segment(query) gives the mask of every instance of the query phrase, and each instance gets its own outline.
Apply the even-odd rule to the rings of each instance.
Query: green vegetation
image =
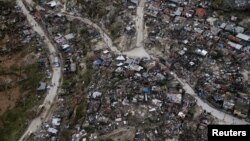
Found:
[[[82,118],[85,119],[82,117],[85,117],[86,113],[87,104],[86,101],[87,100],[83,101],[77,106],[76,111],[76,119],[80,119]]]
[[[78,74],[75,76],[65,76],[63,81],[62,88],[66,90],[66,92],[69,92],[70,94],[69,101],[78,101],[72,105],[70,105],[70,107],[72,111],[69,113],[68,118],[69,119],[75,124],[75,123],[80,121],[81,125],[85,118],[87,106],[86,95],[84,94],[86,86],[87,88],[92,79],[93,69],[93,61],[89,59],[86,56],[86,68],[82,74]],[[67,140],[67,136],[64,134],[67,134],[68,130],[65,129],[64,133],[61,135],[64,140]],[[83,82],[85,83],[81,85],[77,85],[76,82]],[[78,97],[78,99],[76,99],[74,98]],[[74,90],[72,93],[71,90]],[[75,109],[75,113],[73,112]]]
[[[100,141],[115,141],[111,138],[106,138],[108,139],[100,139]]]
[[[64,79],[63,83],[61,87],[64,89],[69,89],[71,85],[71,81],[68,79]]]
[[[218,8],[223,4],[223,0],[212,0],[212,5],[214,8]]]
[[[87,67],[84,73],[81,78],[84,82],[84,88],[88,86],[91,81],[93,72],[92,63],[91,61],[87,59],[86,63],[86,67]],[[81,120],[82,122],[86,114],[87,103],[85,98],[82,98],[80,102],[78,106],[77,104],[76,111],[76,117],[75,119],[77,120]]]
[[[248,12],[250,11],[240,11],[234,10],[232,11],[218,11],[219,15],[224,15],[222,16],[230,18],[231,16],[235,16],[241,19],[249,18],[249,13]]]
[[[94,133],[95,131],[95,127],[88,125],[90,126],[85,127],[84,129],[85,129],[87,133]]]
[[[81,4],[83,6],[83,10],[85,14],[86,12],[88,16],[92,18],[98,17],[101,18],[107,14],[108,12],[108,10],[106,10],[107,3],[109,3],[109,0],[100,0],[102,1],[97,0],[93,1],[89,1],[87,2],[82,0],[78,0],[78,4]],[[99,10],[96,10],[97,9]]]
[[[38,85],[39,81],[41,81],[43,77],[43,73],[41,72],[39,71],[41,71],[37,63],[30,65],[20,70],[23,70],[22,74],[23,73],[28,77],[19,82],[21,83],[20,84],[22,89],[22,90],[27,91],[27,90],[31,90],[33,92],[35,91]]]
[[[41,73],[38,64],[34,64],[21,68],[21,72],[27,77],[18,83],[20,84],[22,93],[27,93],[16,105],[13,109],[7,111],[1,116],[0,117],[0,141],[14,141],[18,140],[18,139],[28,124],[28,120],[34,118],[34,113],[30,110],[31,108],[39,103],[39,100],[35,94],[37,85],[42,78],[43,77],[43,73]],[[16,72],[17,74],[20,72]]]
[[[84,82],[84,86],[85,84],[86,88],[91,81],[92,75],[92,69],[86,69],[86,70],[82,77]]]
[[[119,37],[119,34],[122,28],[122,23],[117,21],[117,22],[112,23],[110,27],[110,32],[113,39],[117,37],[118,35]]]
[[[18,98],[14,108],[9,109],[3,113],[0,117],[0,141],[17,141],[29,123],[29,120],[33,119],[35,114],[33,113],[32,109],[34,106],[39,104],[41,99],[38,98],[36,94],[36,89],[39,83],[43,78],[44,75],[41,71],[38,64],[36,63],[29,65],[23,64],[19,67],[17,64],[21,63],[23,59],[27,55],[34,51],[35,49],[34,47],[37,41],[32,39],[29,43],[21,43],[22,39],[20,34],[19,34],[22,29],[18,24],[25,21],[25,16],[20,13],[13,10],[16,1],[12,1],[8,0],[8,2],[4,1],[4,2],[0,1],[0,15],[2,18],[1,24],[0,26],[4,27],[1,31],[1,37],[5,40],[11,40],[0,44],[7,47],[7,51],[1,51],[1,57],[8,57],[12,66],[9,69],[5,66],[0,66],[0,76],[4,79],[9,77],[11,78],[11,82],[2,81],[0,85],[1,93],[4,97],[5,92],[11,94],[9,89],[13,89],[13,95],[9,96],[11,97],[18,96],[14,99]],[[4,102],[0,104],[5,104]]]
[[[123,26],[122,20],[117,18],[118,17],[117,14],[120,14],[125,7],[124,6],[124,1],[118,0],[97,0],[87,1],[79,0],[76,2],[82,6],[82,11],[85,13],[87,17],[89,17],[95,21],[96,21],[96,23],[100,22],[100,20],[103,20],[104,22],[105,28],[106,26],[109,30],[114,40],[119,34],[122,30]]]
[[[16,107],[4,113],[0,118],[1,125],[0,130],[1,130],[0,135],[0,141],[11,141],[18,140],[24,130],[28,124],[27,119],[32,119],[34,114],[32,111],[29,111],[30,107],[31,107],[37,104],[34,100],[37,97],[34,95],[29,95],[28,97],[27,95],[25,102],[21,103],[16,105]]]
[[[0,75],[12,75],[19,76],[20,73],[18,72],[16,68],[7,69],[3,68],[0,66]]]
[[[59,140],[63,141],[67,141],[71,140],[72,133],[68,130],[62,130],[61,133],[61,137],[60,135],[61,139]]]
[[[81,29],[79,34],[81,35],[82,39],[81,43],[80,44],[81,48],[82,46],[83,55],[86,55],[87,54],[89,50],[91,45],[90,46],[91,38],[91,37],[87,29],[86,28],[82,28],[84,29]]]
[[[86,70],[85,71],[81,77],[81,78],[84,82],[84,86],[87,87],[91,81],[92,77],[93,71],[92,61],[88,59],[86,59]]]

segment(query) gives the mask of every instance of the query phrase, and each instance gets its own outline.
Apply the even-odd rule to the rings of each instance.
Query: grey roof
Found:
[[[218,35],[221,30],[221,29],[218,28],[213,26],[211,29],[211,33],[214,35]]]
[[[42,91],[46,90],[46,83],[44,82],[39,82],[39,88],[38,86],[37,91]]]
[[[243,33],[244,32],[244,28],[239,26],[235,27],[236,34],[237,33]]]
[[[70,68],[71,68],[71,72],[75,72],[76,70],[76,63],[71,63]]]
[[[68,40],[72,39],[76,36],[72,33],[65,35],[65,38]]]

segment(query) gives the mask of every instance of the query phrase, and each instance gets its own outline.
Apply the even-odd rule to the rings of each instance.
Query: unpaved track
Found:
[[[144,7],[146,0],[141,0],[138,6],[137,5],[136,20],[136,48],[133,49],[129,51],[123,53],[126,55],[132,57],[137,57],[144,58],[142,57],[150,58],[150,56],[146,51],[144,47],[144,17],[143,19],[144,15]]]
[[[58,68],[54,66],[53,65],[52,70],[53,70],[51,83],[54,84],[49,90],[45,99],[43,103],[44,107],[44,109],[40,115],[34,119],[32,121],[28,127],[25,132],[22,136],[19,141],[23,141],[26,136],[31,132],[33,132],[37,131],[37,129],[41,127],[42,122],[43,121],[41,120],[46,118],[51,107],[55,100],[56,94],[57,96],[57,91],[60,84],[60,79],[62,75],[61,72],[61,68]],[[43,30],[39,25],[34,19],[33,17],[26,8],[21,0],[17,0],[17,5],[22,8],[21,9],[23,14],[26,15],[28,21],[32,27],[34,31],[35,31],[42,37],[44,37],[44,42],[49,50],[50,56],[50,61],[52,65],[54,63],[52,63],[56,53],[56,48],[51,42]]]

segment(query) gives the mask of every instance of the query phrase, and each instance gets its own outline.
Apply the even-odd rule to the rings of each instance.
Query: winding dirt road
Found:
[[[197,101],[197,105],[201,107],[204,110],[211,113],[212,115],[218,119],[220,124],[236,124],[240,125],[245,124],[250,124],[244,120],[240,119],[228,114],[221,111],[213,107],[212,107],[199,98],[197,95],[188,83],[184,82],[185,81],[178,77],[177,76],[175,73],[171,72],[171,73],[182,85],[186,92],[187,93],[194,97]]]
[[[105,33],[103,29],[96,24],[94,23],[90,20],[86,18],[78,17],[80,16],[75,16],[71,15],[68,13],[63,12],[62,14],[63,14],[69,18],[80,20],[82,22],[91,26],[97,30],[100,34],[104,41],[110,49],[113,52],[117,54],[118,54],[122,53],[114,46],[113,47],[113,42],[109,36]]]
[[[61,68],[53,66],[52,69],[53,70],[52,77],[52,84],[54,84],[49,90],[45,99],[42,105],[44,105],[44,109],[39,116],[34,119],[33,120],[28,127],[25,132],[22,136],[19,141],[22,141],[32,132],[38,131],[36,130],[41,127],[42,122],[43,118],[44,120],[48,114],[51,107],[54,102],[55,98],[56,97],[58,88],[60,84],[60,79],[62,75],[61,72]],[[44,42],[49,50],[50,54],[50,61],[52,65],[53,60],[55,57],[56,52],[56,48],[51,42],[43,30],[30,14],[21,0],[17,0],[17,4],[21,9],[22,13],[26,16],[28,21],[32,27],[34,31],[35,31],[42,37],[44,37]]]

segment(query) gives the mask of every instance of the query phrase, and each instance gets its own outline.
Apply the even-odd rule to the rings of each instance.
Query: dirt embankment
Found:
[[[31,65],[36,63],[37,59],[36,55],[32,52],[34,52],[33,42],[29,43],[30,42],[23,43],[23,41],[27,39],[31,34],[29,28],[24,30],[24,26],[22,24],[24,17],[23,15],[19,15],[19,13],[11,8],[12,3],[5,3],[0,0],[0,18],[2,19],[0,22],[0,80],[0,116],[6,111],[13,108],[22,94],[23,96],[26,92],[21,89],[22,85],[21,80],[25,80],[29,77],[25,71],[27,66]],[[26,36],[22,32],[26,30],[28,36]]]
[[[31,53],[30,53],[25,50],[24,50],[20,52],[12,55],[4,56],[0,56],[0,101],[1,105],[0,106],[0,115],[4,113],[6,110],[11,109],[15,106],[15,104],[22,95],[25,96],[23,95],[27,92],[21,92],[22,83],[20,83],[20,81],[25,79],[29,76],[24,72],[26,66],[34,64],[36,59],[33,59],[36,57]]]

